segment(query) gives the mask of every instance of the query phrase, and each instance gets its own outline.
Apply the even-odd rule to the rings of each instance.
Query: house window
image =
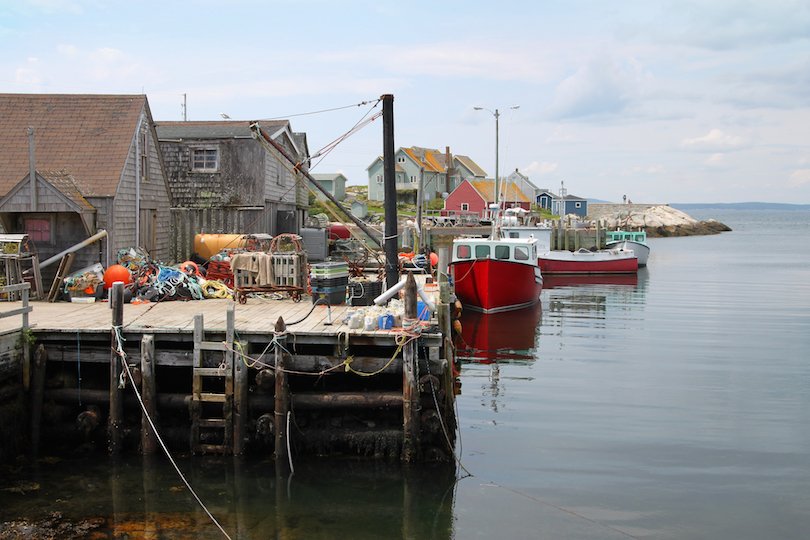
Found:
[[[29,235],[30,240],[36,242],[49,244],[53,243],[51,231],[51,220],[47,218],[24,218],[24,232]]]
[[[404,156],[400,156],[398,157],[397,158],[397,163],[405,163],[405,161],[406,161]]]
[[[575,204],[575,208],[581,208],[581,202],[576,202]]]
[[[376,180],[378,184],[382,184],[383,182],[383,176],[381,175],[377,175],[376,178]]]
[[[461,210],[464,211],[469,211],[469,204],[467,203],[461,203]]]
[[[218,170],[218,149],[214,148],[196,148],[192,150],[192,168],[194,171],[209,172],[214,172]]]
[[[416,175],[411,175],[410,177],[410,181],[411,183],[415,183],[417,182],[417,178]]]
[[[141,133],[140,156],[140,173],[142,182],[148,182],[149,178],[149,158],[148,143],[149,141],[147,132]]]

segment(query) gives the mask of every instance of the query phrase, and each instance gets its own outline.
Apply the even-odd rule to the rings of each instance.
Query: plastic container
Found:
[[[361,279],[357,280],[349,281],[347,294],[349,304],[355,306],[369,306],[373,304],[373,300],[382,293],[382,281],[373,281]]]
[[[430,309],[425,303],[421,301],[417,301],[417,315],[420,320],[426,321],[430,319],[431,315]]]
[[[311,275],[310,278],[310,285],[313,287],[326,287],[347,286],[349,282],[348,274],[345,276],[340,277],[324,278],[318,278]]]
[[[394,323],[394,316],[390,314],[385,314],[378,317],[378,323],[379,329],[386,330],[392,328]]]
[[[364,319],[364,329],[368,331],[376,330],[377,328],[378,320],[375,316],[367,315]]]
[[[310,269],[311,277],[316,279],[329,278],[348,276],[348,264],[344,262],[326,262],[322,263],[316,263],[311,265]]]
[[[317,291],[313,289],[312,294],[312,300],[314,304],[319,298],[323,298],[331,305],[337,305],[344,304],[346,299],[345,290],[345,286],[341,289],[329,291]]]

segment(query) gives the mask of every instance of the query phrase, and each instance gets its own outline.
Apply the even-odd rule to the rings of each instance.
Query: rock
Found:
[[[713,219],[702,221],[698,221],[684,212],[665,205],[658,205],[639,208],[640,205],[635,205],[629,209],[624,205],[603,205],[598,205],[602,211],[597,215],[591,215],[591,219],[598,219],[603,221],[608,229],[645,230],[649,237],[661,237],[716,234],[732,230],[728,226]]]

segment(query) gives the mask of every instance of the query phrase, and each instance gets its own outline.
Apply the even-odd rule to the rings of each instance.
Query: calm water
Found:
[[[708,211],[693,211],[695,218],[713,217],[730,225],[735,231],[711,237],[653,239],[650,265],[635,278],[584,282],[547,279],[540,310],[487,319],[464,316],[464,337],[470,358],[461,374],[459,471],[432,470],[405,472],[398,466],[325,460],[298,464],[294,478],[275,478],[271,461],[181,460],[181,465],[234,538],[514,538],[797,539],[810,537],[810,253],[806,250],[810,228],[810,212]],[[41,489],[25,495],[0,491],[0,522],[60,510],[71,516],[102,516],[128,538],[220,538],[162,459],[145,468],[139,458],[121,462],[67,460],[54,464],[42,463],[33,478]]]

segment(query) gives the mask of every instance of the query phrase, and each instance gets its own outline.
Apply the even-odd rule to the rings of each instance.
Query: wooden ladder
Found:
[[[205,453],[228,454],[233,453],[234,438],[233,429],[234,394],[234,309],[228,309],[227,314],[225,342],[204,341],[203,314],[194,315],[193,381],[191,411],[191,450],[195,453]]]

